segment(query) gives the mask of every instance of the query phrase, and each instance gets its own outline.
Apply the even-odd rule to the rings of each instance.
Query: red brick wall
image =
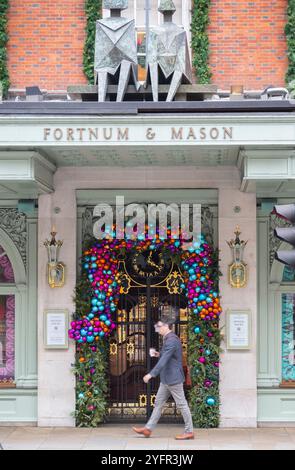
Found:
[[[37,85],[42,89],[53,90],[65,90],[68,84],[81,84],[86,83],[82,65],[83,55],[85,21],[84,0],[21,0],[10,0],[9,21],[8,64],[12,88],[22,88],[26,86]]]
[[[210,44],[210,64],[213,75],[212,82],[222,89],[229,89],[231,84],[243,84],[246,89],[262,89],[268,85],[281,86],[285,85],[285,75],[287,67],[286,44],[284,29],[286,18],[287,0],[254,0],[250,1],[240,0],[231,1],[227,0],[211,0],[209,36]]]
[[[38,84],[40,88],[50,90],[65,90],[69,84],[81,84],[86,83],[82,65],[85,28],[84,0],[34,0],[10,0],[9,23],[8,63],[12,88],[19,88]],[[224,0],[211,0],[209,36],[210,42],[210,64],[213,75],[212,81],[221,89],[229,89],[231,84],[243,84],[246,89],[261,89],[270,84],[277,85],[284,85],[284,79],[287,66],[286,47],[284,28],[286,21],[287,0],[253,0],[252,2],[243,0],[230,1]]]

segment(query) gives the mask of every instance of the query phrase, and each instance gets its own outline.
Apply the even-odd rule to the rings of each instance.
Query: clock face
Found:
[[[156,251],[150,250],[146,250],[141,252],[136,252],[132,255],[127,267],[130,277],[140,284],[146,283],[149,278],[152,284],[160,283],[169,273],[171,268],[172,263],[170,259],[165,259],[162,253]]]

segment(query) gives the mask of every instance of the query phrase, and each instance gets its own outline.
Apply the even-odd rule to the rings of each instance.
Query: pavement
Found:
[[[295,427],[236,428],[200,429],[195,430],[195,440],[185,441],[175,441],[174,436],[183,432],[183,427],[179,425],[169,425],[159,424],[149,439],[133,433],[131,425],[120,425],[108,424],[97,428],[71,428],[57,427],[53,428],[41,427],[16,427],[4,426],[0,427],[0,443],[4,450],[121,450],[240,450],[295,450]]]

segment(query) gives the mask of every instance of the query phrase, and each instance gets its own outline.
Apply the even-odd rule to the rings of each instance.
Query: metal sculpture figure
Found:
[[[150,29],[147,47],[147,78],[145,84],[145,88],[151,83],[153,97],[153,101],[158,101],[158,85],[168,83],[170,85],[166,101],[172,101],[180,84],[185,83],[192,84],[192,72],[189,55],[188,43],[186,33],[183,29],[172,22],[172,17],[176,9],[172,0],[161,0],[158,10],[164,15],[164,24]]]
[[[137,52],[135,28],[135,22],[121,16],[121,10],[128,8],[128,0],[104,0],[104,7],[110,10],[111,13],[110,17],[99,20],[96,23],[95,54],[94,65],[95,81],[98,85],[98,102],[105,102],[109,78],[111,76],[115,77],[111,80],[118,85],[116,101],[122,101],[124,97],[130,78],[138,91],[140,85],[137,80]]]

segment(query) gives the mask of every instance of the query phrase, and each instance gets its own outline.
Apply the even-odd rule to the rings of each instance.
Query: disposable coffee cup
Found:
[[[151,357],[155,357],[156,351],[156,349],[154,348],[150,348],[149,351],[149,353]]]

